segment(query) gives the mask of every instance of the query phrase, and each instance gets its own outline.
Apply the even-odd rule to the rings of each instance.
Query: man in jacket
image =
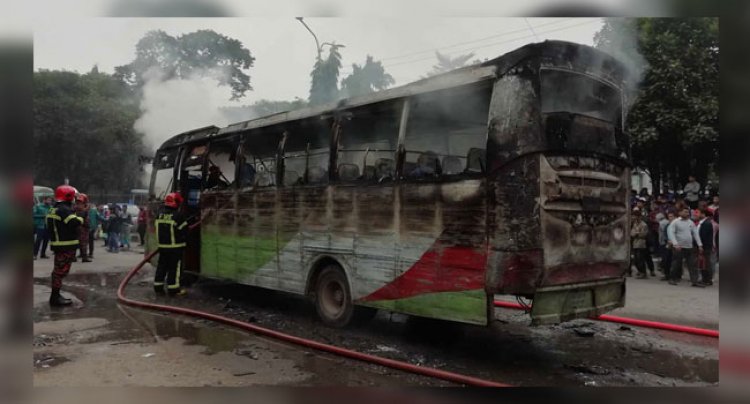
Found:
[[[705,287],[699,280],[698,271],[696,263],[696,254],[694,246],[697,244],[699,253],[703,254],[703,247],[696,226],[689,217],[689,208],[685,207],[679,211],[679,217],[667,227],[668,233],[668,237],[673,249],[673,260],[669,283],[676,286],[682,277],[682,269],[683,261],[685,261],[688,267],[691,283],[693,287]]]
[[[180,267],[183,254],[186,244],[188,225],[187,218],[179,210],[184,198],[178,193],[170,193],[165,197],[164,205],[159,211],[155,221],[156,235],[159,251],[159,257],[153,285],[155,293],[159,295],[165,294],[164,286],[170,296],[186,294],[180,285]]]
[[[48,258],[46,252],[49,240],[49,234],[46,225],[46,217],[52,205],[52,197],[45,197],[42,203],[34,206],[33,211],[34,233],[35,238],[34,243],[34,248],[33,252],[35,261],[37,259],[37,255],[40,254],[39,257],[44,259]]]
[[[703,267],[701,271],[702,283],[708,286],[713,285],[714,267],[715,263],[714,254],[715,249],[714,240],[714,235],[713,212],[708,209],[703,209],[700,214],[701,221],[700,219],[698,226],[698,231],[701,242],[703,246],[702,259],[703,263]]]
[[[93,260],[94,251],[94,247],[97,230],[99,225],[102,220],[101,215],[95,204],[91,204],[88,212],[89,226],[89,258]]]
[[[73,204],[77,191],[70,185],[60,185],[55,192],[55,205],[49,211],[46,217],[47,228],[49,229],[51,249],[54,253],[54,266],[51,278],[52,291],[49,302],[51,306],[66,306],[71,304],[70,299],[63,298],[60,293],[63,279],[68,273],[75,258],[79,243],[80,229],[83,219],[75,214]]]
[[[143,204],[140,208],[137,219],[137,231],[139,235],[140,241],[140,246],[144,246],[145,242],[145,237],[147,225],[146,207]]]

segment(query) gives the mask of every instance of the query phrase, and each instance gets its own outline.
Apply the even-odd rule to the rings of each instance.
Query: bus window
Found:
[[[190,207],[198,207],[200,198],[200,194],[203,183],[203,169],[206,153],[208,149],[206,144],[189,147],[183,159],[179,174],[179,190],[186,198],[186,204]]]
[[[395,157],[402,104],[390,102],[377,105],[372,105],[355,109],[348,111],[351,115],[346,119],[342,123],[337,159],[338,179],[342,182],[381,182],[395,178]]]
[[[486,144],[489,106],[492,87],[484,85],[451,89],[414,97],[409,115],[404,146],[406,151],[402,175],[408,179],[436,179],[472,173],[480,173],[484,171],[483,163]]]
[[[283,158],[284,162],[284,186],[305,185],[319,185],[328,183],[328,170],[330,158],[330,147],[331,129],[330,120],[307,120],[296,124],[290,125]]]
[[[172,191],[174,187],[174,183],[173,179],[175,162],[178,149],[171,149],[173,150],[160,151],[157,155],[153,163],[153,170],[150,191],[149,193],[152,198],[162,199],[168,193]]]
[[[230,139],[217,142],[213,142],[210,146],[208,158],[208,174],[205,184],[205,189],[224,189],[235,185],[235,159],[237,144],[236,139]]]
[[[272,187],[276,185],[276,158],[277,148],[282,135],[279,131],[274,133],[260,133],[262,132],[251,133],[244,136],[242,150],[242,156],[240,164],[240,176],[239,180],[241,188],[256,187]]]

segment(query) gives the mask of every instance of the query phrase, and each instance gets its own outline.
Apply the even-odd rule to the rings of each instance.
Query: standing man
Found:
[[[701,219],[698,225],[698,231],[703,248],[702,256],[704,265],[701,271],[702,279],[702,283],[707,286],[713,285],[714,267],[715,263],[714,256],[715,249],[714,240],[714,235],[713,212],[709,209],[705,209],[700,212]]]
[[[51,306],[66,306],[71,304],[71,300],[61,296],[60,291],[63,279],[68,273],[75,258],[79,243],[80,227],[84,220],[75,214],[73,205],[77,191],[70,185],[60,185],[55,192],[55,205],[49,211],[46,217],[46,221],[51,240],[51,248],[54,253],[54,267],[51,278],[52,291],[49,302]]]
[[[633,209],[632,220],[631,235],[635,264],[638,271],[636,278],[644,279],[648,278],[646,271],[646,259],[647,249],[646,240],[648,233],[648,227],[642,217],[640,208]]]
[[[79,193],[76,197],[76,208],[75,206],[76,215],[82,219],[82,223],[79,229],[79,243],[80,255],[82,259],[82,262],[92,262],[88,255],[89,237],[90,226],[88,210],[88,199],[87,195],[83,193]]]
[[[52,205],[52,197],[45,197],[42,203],[37,204],[33,209],[34,235],[35,236],[33,254],[34,252],[34,260],[36,260],[41,248],[41,253],[38,258],[47,259],[46,252],[49,240],[49,234],[46,223],[46,217]]]
[[[696,180],[695,176],[691,175],[688,178],[688,183],[684,186],[683,190],[685,194],[685,198],[691,209],[696,209],[700,198],[700,184]]]
[[[186,294],[180,286],[180,269],[181,261],[186,244],[188,225],[186,218],[178,209],[184,200],[179,193],[171,193],[165,196],[164,205],[160,210],[155,222],[157,240],[159,251],[159,258],[154,280],[154,290],[157,295],[165,294],[164,286],[166,281],[166,291],[170,296]]]
[[[140,241],[140,246],[144,246],[145,242],[145,237],[147,221],[146,210],[145,204],[140,207],[139,213],[137,219],[137,231],[139,235]]]
[[[666,218],[662,217],[659,221],[659,241],[661,249],[661,269],[663,273],[663,277],[659,280],[666,281],[670,280],[670,274],[672,262],[672,247],[668,237],[668,227],[675,219],[675,214],[671,212],[668,212]]]
[[[107,251],[115,253],[119,253],[121,242],[121,238],[120,234],[122,226],[122,220],[119,205],[113,205],[113,207],[110,211],[110,214],[108,222],[108,243],[109,247]]]
[[[101,221],[101,216],[95,204],[89,204],[90,207],[88,212],[89,228],[89,246],[89,258],[93,260],[94,252],[94,247],[96,235],[99,225]]]
[[[669,284],[677,285],[682,277],[682,271],[683,259],[688,267],[692,287],[705,287],[700,283],[696,261],[696,255],[694,244],[698,245],[699,253],[703,254],[703,247],[696,226],[689,217],[690,212],[688,207],[683,207],[679,213],[679,218],[667,227],[669,240],[673,248],[673,258]]]

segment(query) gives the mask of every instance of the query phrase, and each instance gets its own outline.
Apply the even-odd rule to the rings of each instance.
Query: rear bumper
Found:
[[[532,324],[536,325],[545,324],[554,324],[578,318],[587,318],[597,316],[624,305],[625,293],[625,279],[618,278],[587,283],[538,288],[534,295],[531,313]]]

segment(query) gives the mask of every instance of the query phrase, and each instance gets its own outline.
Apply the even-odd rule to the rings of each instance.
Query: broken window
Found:
[[[328,170],[330,158],[331,119],[321,119],[316,117],[289,125],[288,132],[283,159],[284,163],[284,172],[283,181],[285,186],[306,185],[319,185],[328,183]]]
[[[174,168],[178,149],[171,149],[173,150],[159,151],[153,163],[153,170],[150,193],[151,197],[161,200],[167,193],[172,192],[173,186]]]
[[[432,180],[455,177],[472,173],[484,173],[485,150],[486,146],[489,105],[492,90],[490,86],[483,84],[460,87],[431,93],[414,97],[411,102],[404,145],[406,153],[402,173],[403,178],[421,180]]]
[[[208,174],[205,181],[204,189],[225,189],[235,185],[235,161],[237,146],[237,139],[229,139],[227,140],[215,141],[211,143],[208,158]]]
[[[402,102],[386,102],[353,109],[347,112],[342,122],[337,160],[338,177],[340,182],[381,182],[395,179],[395,160]]]
[[[272,129],[272,132],[264,131],[252,133],[245,136],[242,148],[242,158],[240,164],[239,177],[240,187],[272,187],[276,185],[276,177],[277,173],[276,166],[276,158],[278,145],[282,136],[281,129]]]

